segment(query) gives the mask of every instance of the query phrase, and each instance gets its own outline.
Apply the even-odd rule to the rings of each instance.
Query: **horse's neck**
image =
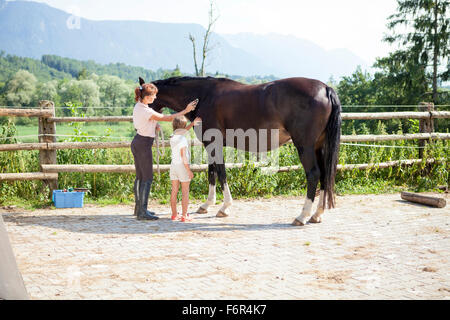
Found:
[[[183,110],[186,106],[184,106],[184,102],[180,101],[182,99],[178,99],[176,98],[181,96],[180,95],[176,93],[171,93],[173,94],[168,94],[163,96],[163,103],[164,107],[166,107],[176,112],[179,112]]]
[[[202,99],[200,93],[196,94],[199,90],[194,86],[192,88],[186,87],[181,87],[174,89],[169,90],[161,94],[164,98],[168,105],[166,107],[174,111],[179,112],[185,109],[190,100],[193,100],[197,98]]]

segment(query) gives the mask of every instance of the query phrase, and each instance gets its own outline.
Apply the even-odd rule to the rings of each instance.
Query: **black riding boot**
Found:
[[[138,214],[140,204],[139,199],[139,187],[140,181],[137,179],[135,179],[134,186],[134,190],[135,204],[134,215],[137,216],[137,212]]]
[[[143,202],[142,206],[145,208],[149,207],[148,206],[148,196],[143,198]],[[147,214],[153,215],[154,217],[155,213],[155,212],[150,211],[147,209],[146,208]],[[148,182],[150,183],[150,187],[151,189],[152,180],[148,180]],[[139,188],[141,188],[141,182],[143,182],[139,180]],[[147,195],[149,194],[150,190],[149,188],[149,192],[148,190]]]
[[[152,180],[148,180],[144,182],[140,181],[139,186],[139,199],[140,207],[137,215],[137,219],[140,220],[158,220],[159,218],[153,214],[153,215],[147,210],[149,193],[151,188]]]

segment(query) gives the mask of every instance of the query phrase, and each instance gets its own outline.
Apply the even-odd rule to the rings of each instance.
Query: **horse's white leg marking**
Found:
[[[320,193],[318,205],[316,211],[314,215],[312,216],[311,221],[316,223],[321,222],[321,216],[324,212],[323,197],[324,199],[324,190],[320,190]]]
[[[296,220],[300,222],[303,225],[305,225],[309,218],[311,214],[312,203],[314,203],[309,199],[307,197],[301,214],[301,215],[296,218]]]
[[[214,205],[216,201],[216,186],[210,184],[209,186],[209,190],[208,197],[206,201],[203,205],[200,206],[201,209],[207,210],[210,205]]]
[[[220,212],[227,214],[226,210],[232,205],[232,198],[231,193],[229,189],[229,187],[227,183],[225,183],[224,186],[223,194],[224,196],[224,203],[220,210]]]

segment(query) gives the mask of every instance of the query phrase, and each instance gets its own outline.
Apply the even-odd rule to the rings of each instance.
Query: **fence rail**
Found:
[[[48,121],[54,123],[58,123],[79,122],[132,122],[132,116],[96,116],[94,117],[54,117],[48,118]]]
[[[21,181],[30,180],[51,180],[58,179],[58,175],[57,173],[37,172],[31,172],[29,173],[1,173],[0,176],[0,181],[3,180],[23,180]]]
[[[119,142],[73,142],[39,143],[29,143],[7,144],[0,145],[0,151],[10,151],[33,150],[50,150],[73,149],[94,149],[117,148],[129,148],[131,144],[131,141],[123,141]],[[418,133],[420,134],[386,135],[341,135],[341,143],[354,142],[375,142],[409,140],[450,140],[450,133]],[[191,146],[200,146],[204,145],[198,140],[196,139],[191,142]],[[170,147],[169,141],[160,141],[160,147]],[[289,144],[293,142],[289,140],[286,144]],[[157,146],[153,145],[154,149]]]
[[[387,112],[365,113],[342,113],[342,120],[379,120],[402,119],[431,119],[446,118],[450,118],[450,112],[446,111],[431,111],[427,112]]]
[[[58,173],[65,172],[98,173],[135,173],[134,165],[86,165],[56,164],[56,150],[69,149],[94,149],[117,148],[130,148],[131,141],[101,142],[56,142],[56,123],[83,122],[132,122],[132,116],[64,117],[55,117],[55,111],[54,104],[49,101],[41,101],[38,109],[0,108],[0,116],[17,117],[39,117],[39,143],[0,144],[0,151],[39,150],[41,172],[21,173],[0,173],[0,180],[43,180],[50,184],[51,190],[57,187]],[[450,133],[434,133],[433,119],[450,119],[450,111],[433,111],[433,104],[425,103],[418,105],[420,112],[389,112],[367,113],[342,113],[342,120],[378,120],[401,119],[419,119],[421,133],[416,134],[368,135],[341,135],[341,143],[352,142],[376,142],[406,140],[418,140],[421,147],[428,140],[450,140]],[[406,166],[425,161],[421,159],[412,159],[370,164],[360,164],[338,165],[338,170],[364,170],[372,168],[384,168],[396,166]],[[276,172],[287,172],[295,170],[301,170],[303,166],[289,166],[287,167],[278,167]],[[209,167],[205,164],[191,164],[192,171],[205,171]],[[154,169],[164,173],[170,169],[169,165],[155,165]],[[239,163],[226,164],[226,168],[241,168],[245,164]],[[195,140],[190,144],[197,147],[202,145],[201,141]],[[161,147],[169,147],[169,141],[161,141]],[[426,159],[427,163],[434,163],[435,159]],[[264,165],[260,163],[255,163],[256,168]]]
[[[132,116],[105,116],[83,117],[55,117],[53,113],[47,110],[39,109],[20,109],[0,108],[0,116],[10,116],[33,117],[42,117],[47,118],[47,121],[51,123],[78,122],[132,122]],[[387,112],[365,113],[342,113],[341,115],[343,120],[378,120],[401,119],[429,119],[450,118],[450,111],[427,111],[425,112]]]
[[[129,173],[135,173],[135,165],[86,165],[66,164],[64,165],[42,165],[43,172],[48,173]],[[338,165],[337,170],[341,171],[356,170],[366,170],[372,168],[386,168],[396,166],[407,166],[423,162],[423,159],[410,159],[408,160],[399,160],[380,163],[362,164],[358,164]],[[270,168],[264,163],[257,162],[252,164],[255,167],[267,167],[268,169],[272,169],[276,172],[284,172],[302,170],[303,166],[292,166],[272,167]],[[191,164],[190,167],[193,172],[200,172],[208,169],[208,164]],[[153,165],[154,171],[167,172],[170,170],[170,165],[158,165]],[[240,163],[226,163],[225,166],[228,169],[241,168],[247,165],[246,164]],[[427,159],[426,163],[433,163],[437,161],[434,159]]]
[[[22,117],[42,117],[49,118],[54,116],[54,114],[51,110],[39,109],[18,109],[0,108],[0,116],[4,116],[15,117],[19,116]]]

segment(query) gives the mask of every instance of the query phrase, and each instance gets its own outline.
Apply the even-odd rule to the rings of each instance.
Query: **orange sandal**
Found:
[[[172,221],[179,221],[181,218],[180,214],[178,212],[176,216],[172,215],[171,218]]]
[[[182,216],[181,218],[181,222],[191,222],[192,220],[192,219],[189,215],[188,213],[186,216]]]

